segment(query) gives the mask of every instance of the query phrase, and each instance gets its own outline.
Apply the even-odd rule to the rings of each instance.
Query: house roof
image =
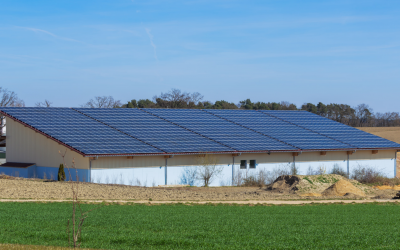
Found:
[[[305,111],[269,111],[241,110],[209,110],[187,109],[132,109],[128,108],[114,109],[60,108],[0,108],[0,112],[10,118],[56,141],[85,156],[106,155],[147,155],[215,153],[320,151],[339,150],[392,149],[400,149],[400,144],[379,137]]]

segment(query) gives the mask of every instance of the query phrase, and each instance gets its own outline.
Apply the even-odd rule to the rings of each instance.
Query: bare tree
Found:
[[[78,171],[76,167],[75,161],[73,158],[71,166],[67,165],[65,160],[65,156],[67,152],[67,149],[63,154],[60,150],[59,153],[63,160],[64,167],[67,169],[69,176],[69,183],[71,184],[72,196],[72,218],[68,220],[66,232],[68,236],[68,241],[70,246],[74,248],[79,248],[81,244],[80,240],[81,238],[81,233],[84,221],[88,217],[88,213],[94,210],[101,208],[103,206],[96,207],[92,209],[85,212],[81,209],[81,203],[79,199],[79,184],[80,184],[79,180]],[[76,178],[76,182],[72,181],[72,177],[71,173],[70,168],[75,172]],[[71,235],[70,229],[70,221],[72,221],[72,233]],[[78,218],[76,214],[77,210],[79,210],[80,216]],[[71,237],[72,236],[72,243],[71,241]]]
[[[198,104],[203,98],[203,97],[200,93],[196,92],[195,92],[191,94],[186,92],[182,92],[181,90],[172,88],[169,92],[165,93],[161,93],[160,96],[154,96],[153,98],[154,102],[156,102],[158,106],[164,108],[164,107],[169,108],[183,108],[192,107]]]
[[[51,107],[52,104],[53,103],[46,99],[42,102],[36,102],[35,105],[37,107]]]
[[[197,172],[197,167],[186,167],[182,170],[180,180],[180,184],[191,185],[189,186],[194,186],[197,178],[198,173]]]
[[[197,157],[197,162],[200,167],[198,168],[197,177],[200,181],[202,181],[204,187],[208,187],[216,177],[218,177],[221,173],[224,167],[216,165],[218,164],[218,160],[216,157],[212,155],[206,154],[207,155],[202,155]]]
[[[85,104],[80,106],[87,108],[117,108],[121,106],[122,106],[122,104],[120,100],[116,100],[111,96],[97,96],[90,100]]]
[[[25,107],[25,104],[23,100],[19,99],[16,93],[12,91],[10,91],[4,88],[0,87],[0,106],[3,107]],[[1,121],[0,130],[1,130],[1,134],[2,136],[4,132],[5,134],[5,129],[6,125],[5,116],[2,116],[0,117]]]
[[[194,103],[196,105],[198,105],[199,102],[203,100],[204,96],[202,95],[198,92],[195,92],[191,94],[191,99],[190,101]]]
[[[18,98],[18,97],[16,93],[12,91],[7,90],[7,89],[0,87],[0,106],[5,107],[25,107],[25,102]]]

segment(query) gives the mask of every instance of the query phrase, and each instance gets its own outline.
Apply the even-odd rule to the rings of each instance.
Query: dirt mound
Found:
[[[399,198],[393,195],[387,194],[380,194],[371,198],[374,199],[399,199]]]
[[[282,175],[284,176],[279,176],[272,184],[267,187],[267,191],[268,190],[281,193],[293,193],[298,190],[297,185],[300,181],[300,179],[298,176],[290,175]]]
[[[323,196],[343,196],[349,193],[351,193],[358,196],[366,196],[364,192],[354,186],[353,184],[346,180],[339,180],[339,181],[332,185],[323,192],[322,193]]]
[[[363,198],[364,196],[357,195],[353,193],[347,193],[342,197],[345,197],[351,199]]]

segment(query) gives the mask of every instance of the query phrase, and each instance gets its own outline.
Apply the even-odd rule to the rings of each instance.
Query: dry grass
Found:
[[[399,185],[400,183],[400,179],[396,178],[388,178],[384,176],[378,171],[377,172],[374,168],[368,167],[360,167],[353,170],[351,177],[359,182],[363,184],[375,186],[376,185],[385,185],[392,186]]]
[[[357,129],[373,134],[378,136],[395,142],[400,143],[400,127],[357,127]]]
[[[5,250],[27,250],[61,250],[72,249],[70,248],[63,247],[47,246],[27,245],[12,244],[0,244],[0,249]],[[90,249],[84,248],[80,248],[83,250],[88,250]]]

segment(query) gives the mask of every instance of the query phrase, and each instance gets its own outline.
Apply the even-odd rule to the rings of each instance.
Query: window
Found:
[[[240,169],[247,169],[247,160],[241,160],[240,165]]]
[[[249,168],[255,169],[256,167],[256,160],[250,160],[250,163]]]

